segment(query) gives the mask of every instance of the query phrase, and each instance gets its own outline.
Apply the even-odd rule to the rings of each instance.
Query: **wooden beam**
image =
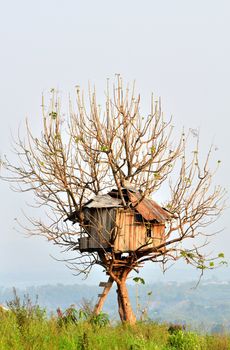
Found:
[[[108,287],[112,286],[112,282],[100,282],[99,285],[99,287]]]

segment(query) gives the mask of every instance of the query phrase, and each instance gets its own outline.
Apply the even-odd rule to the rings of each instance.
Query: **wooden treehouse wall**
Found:
[[[138,249],[142,250],[155,247],[162,243],[163,243],[165,226],[164,224],[151,223],[147,223],[137,219],[138,215],[131,209],[124,210],[124,209],[113,208],[111,209],[94,208],[92,209],[88,209],[84,212],[86,223],[85,229],[89,236],[80,238],[80,250],[85,251],[92,251],[100,249],[107,249],[111,248],[111,242],[115,252],[123,252],[134,251]]]
[[[85,222],[86,224],[84,228],[89,235],[89,237],[82,237],[80,240],[80,250],[87,250],[91,251],[97,249],[106,249],[111,247],[110,242],[111,237],[115,228],[115,219],[116,211],[114,208],[110,209],[98,208],[94,208],[90,209],[85,209],[84,212]]]
[[[114,244],[114,251],[134,251],[138,249],[142,250],[152,248],[157,246],[162,243],[163,244],[165,227],[164,224],[159,224],[155,223],[153,224],[149,224],[149,228],[147,231],[147,224],[143,222],[139,222],[135,220],[136,216],[133,210],[126,210],[126,211],[118,209],[116,217],[116,224],[117,228],[116,237]]]

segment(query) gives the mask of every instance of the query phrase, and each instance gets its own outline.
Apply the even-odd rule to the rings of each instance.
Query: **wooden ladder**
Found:
[[[107,282],[101,282],[99,283],[99,287],[103,287],[104,289],[102,293],[98,294],[98,297],[99,299],[96,305],[95,306],[95,311],[96,309],[98,314],[101,310],[103,306],[105,300],[111,288],[113,283],[113,280],[110,276]],[[99,306],[99,310],[98,308]]]

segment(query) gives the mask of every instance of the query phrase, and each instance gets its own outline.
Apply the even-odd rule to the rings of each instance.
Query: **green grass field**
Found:
[[[230,335],[198,335],[197,333],[184,330],[182,327],[174,325],[170,329],[168,324],[159,324],[151,322],[138,322],[135,326],[123,325],[121,324],[111,325],[106,314],[101,314],[94,317],[91,311],[86,304],[82,309],[78,310],[70,308],[63,312],[59,311],[59,314],[47,317],[45,310],[36,305],[32,305],[29,298],[25,299],[22,304],[19,298],[16,295],[14,300],[8,303],[9,311],[0,310],[0,350],[88,350],[151,350],[173,350],[177,349],[186,350],[225,350],[230,349]]]
[[[95,350],[112,349],[117,350],[134,349],[169,350],[178,349],[187,350],[204,349],[210,350],[214,349],[219,350],[230,349],[230,337],[221,335],[210,336],[212,335],[200,336],[192,332],[178,331],[173,334],[169,334],[165,325],[139,323],[133,327],[119,325],[115,326],[102,326],[94,325],[88,322],[80,322],[76,324],[72,322],[66,324],[60,325],[54,317],[47,320],[30,320],[23,325],[19,325],[17,320],[14,315],[1,316],[0,331],[0,350],[40,350],[45,349],[54,350],[58,349],[75,350],[79,349],[84,350],[89,349]]]

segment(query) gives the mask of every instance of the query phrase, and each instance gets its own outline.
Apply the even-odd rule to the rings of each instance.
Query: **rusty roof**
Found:
[[[127,199],[131,202],[133,207],[137,212],[141,214],[145,220],[150,221],[156,220],[158,222],[163,222],[172,218],[172,214],[163,208],[152,199],[146,197],[142,198],[142,194],[140,192],[136,192],[130,191],[126,189],[126,193],[128,197]],[[89,208],[114,208],[123,206],[117,190],[114,190],[109,193],[104,195],[97,195],[83,206]]]
[[[140,214],[141,214],[144,219],[148,221],[152,221],[156,220],[158,223],[162,223],[172,218],[174,216],[170,212],[163,208],[153,200],[147,197],[143,197],[142,193],[139,191],[134,192],[124,188],[122,189],[127,205],[131,204],[134,209]],[[86,203],[84,204],[83,208],[122,208],[123,206],[121,198],[119,198],[119,194],[117,189],[113,189],[112,191],[107,194],[102,195],[98,195],[91,199]],[[69,216],[66,220],[76,221],[76,211]]]
[[[158,222],[163,222],[172,218],[172,214],[163,208],[159,205],[153,200],[146,197],[142,198],[142,194],[139,192],[140,193],[135,193],[128,191],[128,196],[133,206],[144,218],[145,220],[150,221],[155,220]]]

